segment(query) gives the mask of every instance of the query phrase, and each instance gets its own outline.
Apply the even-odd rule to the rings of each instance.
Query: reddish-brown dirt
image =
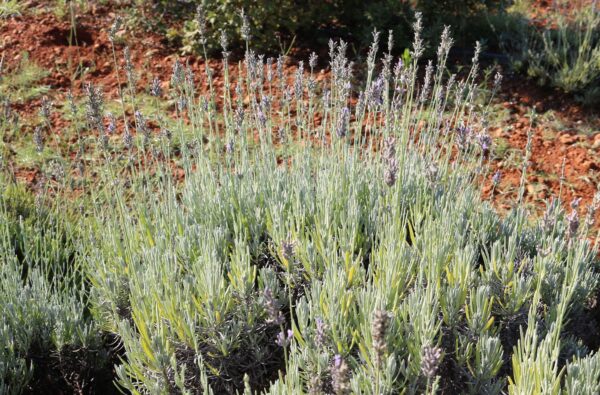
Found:
[[[556,21],[551,17],[554,15],[561,15],[571,19],[575,11],[590,7],[596,0],[570,0],[566,1],[546,0],[533,0],[529,11],[534,23],[539,26],[548,27],[556,27]]]
[[[509,118],[498,124],[492,124],[490,130],[494,139],[505,141],[512,152],[524,152],[529,128],[533,131],[531,162],[528,172],[525,198],[535,208],[543,208],[543,200],[560,194],[566,205],[577,196],[582,198],[581,211],[593,198],[600,175],[600,124],[596,114],[579,106],[572,98],[559,92],[540,88],[521,77],[513,76],[506,79],[499,97],[500,106],[509,112]],[[0,26],[0,51],[4,57],[5,69],[9,70],[18,64],[23,52],[27,51],[31,60],[51,73],[40,83],[50,86],[55,103],[64,103],[67,91],[72,90],[75,96],[81,96],[84,84],[90,82],[101,87],[107,97],[118,97],[118,83],[108,31],[115,17],[114,9],[100,6],[93,6],[87,14],[77,16],[76,43],[68,20],[60,20],[52,13],[41,11],[42,2],[32,2],[29,7],[39,11],[35,16],[33,12],[4,21]],[[123,68],[123,41],[128,43],[133,64],[139,75],[139,88],[147,87],[154,76],[158,76],[166,87],[174,61],[179,57],[175,49],[167,46],[160,35],[150,32],[139,33],[124,29],[118,35],[124,39],[116,44],[118,64]],[[484,198],[492,198],[499,209],[508,209],[516,198],[522,169],[503,157],[493,159],[492,170],[483,187]],[[534,106],[539,115],[551,110],[562,125],[558,128],[541,120],[541,115],[532,124],[529,115]],[[24,118],[29,114],[37,114],[40,100],[36,99],[25,103],[14,103],[15,108]],[[221,60],[209,60],[209,65],[214,71],[215,84],[219,88],[223,84]],[[28,183],[36,182],[36,169],[14,169],[18,178]],[[189,56],[182,59],[201,75],[206,64],[199,57]],[[491,196],[491,177],[496,168],[502,172],[502,181]],[[68,122],[55,113],[52,119],[53,128],[58,133]],[[207,89],[206,82],[198,80],[199,89]],[[583,124],[587,127],[588,134],[580,133]],[[546,3],[540,0],[538,9],[542,10]],[[120,80],[124,84],[124,73],[122,69]],[[560,181],[564,163],[564,179]]]
[[[525,198],[538,212],[544,208],[544,200],[553,197],[560,197],[566,209],[570,210],[569,204],[573,199],[582,198],[579,210],[582,215],[600,187],[600,114],[597,108],[586,108],[577,103],[573,96],[553,89],[540,87],[520,77],[505,78],[500,96],[503,107],[509,111],[511,117],[502,125],[492,129],[493,138],[502,139],[508,143],[510,149],[516,149],[524,153],[530,128],[533,133],[532,138],[530,165],[527,171]],[[560,2],[545,0],[535,0],[529,11],[533,21],[537,26],[555,28],[556,22],[549,15],[560,13],[570,18],[576,10],[590,7],[592,0],[579,0]],[[510,166],[503,158],[498,158],[492,166],[501,171],[503,180],[494,197],[496,205],[501,209],[508,209],[517,197],[521,176],[521,169]],[[489,198],[492,191],[491,173],[484,187],[484,197]],[[553,123],[544,121],[544,115],[552,112],[557,122]],[[595,233],[600,227],[600,213],[596,213],[596,224],[593,229]],[[533,108],[536,113],[533,122],[530,116]]]
[[[582,198],[580,207],[584,209],[590,203],[597,190],[600,177],[600,123],[595,113],[576,104],[573,99],[559,92],[543,89],[521,80],[507,81],[500,96],[503,101],[501,106],[510,112],[509,119],[502,124],[491,128],[491,134],[496,140],[501,139],[508,143],[510,149],[515,149],[524,154],[530,129],[532,133],[530,165],[527,171],[527,182],[525,192],[525,199],[539,209],[544,208],[543,200],[560,196],[566,205],[576,198]],[[491,166],[502,173],[502,181],[494,196],[500,208],[508,209],[517,197],[521,176],[521,167],[507,162],[505,158],[497,158]],[[560,127],[543,121],[544,114],[548,111],[552,111],[560,122]],[[492,188],[490,175],[484,188],[485,197],[489,197]],[[582,125],[586,126],[588,133],[581,133]],[[536,112],[533,118],[531,111],[534,107]],[[596,219],[600,220],[597,212]]]

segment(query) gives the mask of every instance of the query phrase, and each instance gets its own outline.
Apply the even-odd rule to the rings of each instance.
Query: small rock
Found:
[[[546,190],[541,190],[538,194],[538,198],[542,200],[546,199],[548,197],[547,192]]]
[[[593,166],[593,162],[590,160],[586,160],[581,163],[581,167],[584,172],[588,172],[591,168]]]
[[[543,112],[545,111],[545,107],[543,103],[539,101],[535,103],[535,107],[538,112]]]
[[[535,193],[535,189],[534,185],[530,184],[529,183],[526,187],[527,194],[530,195],[534,195]]]
[[[563,135],[559,136],[559,142],[563,144],[568,145],[575,143],[577,140],[578,142],[578,137],[575,135],[565,134],[561,134]]]

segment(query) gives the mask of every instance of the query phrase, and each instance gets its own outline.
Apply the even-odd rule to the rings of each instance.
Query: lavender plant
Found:
[[[4,188],[0,196],[0,309],[3,319],[0,329],[2,344],[0,351],[0,394],[19,394],[44,388],[49,392],[67,390],[76,393],[90,391],[94,385],[99,391],[110,387],[100,383],[96,384],[94,380],[105,380],[111,368],[106,346],[98,327],[86,311],[85,276],[77,259],[74,224],[67,220],[68,216],[58,217],[52,207],[43,202],[43,196],[35,200],[20,188],[3,181]]]
[[[135,70],[127,70],[128,89],[120,92],[117,105],[122,111],[122,144],[117,144],[117,120],[108,114],[98,87],[87,89],[87,125],[116,143],[107,148],[100,138],[96,145],[101,156],[90,192],[95,202],[77,239],[77,269],[86,281],[69,285],[67,291],[39,293],[75,315],[48,324],[68,323],[70,335],[108,333],[118,340],[124,354],[115,367],[117,387],[131,393],[389,394],[394,393],[511,393],[572,392],[579,386],[593,393],[598,372],[596,349],[572,346],[584,337],[571,318],[587,314],[586,305],[597,290],[596,250],[567,216],[552,203],[545,218],[533,224],[518,200],[510,214],[501,218],[481,196],[477,181],[486,170],[490,142],[482,120],[488,110],[477,107],[477,49],[471,72],[462,80],[445,72],[451,41],[446,29],[434,61],[427,63],[423,79],[418,79],[424,46],[421,21],[417,18],[410,63],[392,58],[393,38],[379,62],[379,33],[375,32],[365,68],[366,79],[358,83],[344,42],[331,42],[328,78],[316,79],[314,56],[290,70],[283,58],[267,60],[248,49],[237,69],[229,63],[227,40],[222,40],[224,85],[213,84],[210,67],[203,70],[204,89],[188,66],[175,61],[168,91],[161,92],[152,84],[154,111],[143,111],[135,87]],[[2,377],[11,386],[27,380],[28,369],[9,346],[0,356],[8,368]],[[18,276],[20,265],[1,266],[8,279]],[[174,116],[161,112],[158,104],[163,99],[171,100]],[[89,308],[94,321],[88,322],[81,312]],[[102,121],[114,120],[107,133]],[[62,342],[78,344],[72,335]],[[38,278],[48,275],[43,265]],[[253,32],[244,30],[246,41]]]
[[[584,104],[593,105],[598,104],[600,75],[600,20],[597,1],[573,3],[564,1],[554,1],[546,16],[546,25],[538,26],[530,22],[529,18],[525,16],[528,5],[528,1],[517,1],[509,14],[518,19],[517,28],[501,33],[501,46],[509,53],[514,67],[524,71],[541,85],[548,85],[576,95]]]

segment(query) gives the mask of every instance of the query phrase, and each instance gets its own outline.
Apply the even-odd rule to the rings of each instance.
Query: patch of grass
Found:
[[[499,137],[494,140],[495,143],[494,148],[494,156],[497,158],[504,158],[508,155],[507,154],[510,149],[510,144],[508,140],[502,137]]]
[[[0,94],[7,98],[12,102],[18,102],[22,103],[39,97],[49,92],[48,86],[39,85],[39,81],[48,75],[48,71],[38,66],[29,60],[29,56],[27,52],[21,53],[21,60],[16,69],[9,73],[4,74],[0,80]]]
[[[21,14],[22,8],[22,1],[18,0],[0,0],[0,19],[2,19]]]
[[[522,150],[515,148],[508,148],[502,157],[502,161],[503,167],[510,169],[521,169],[525,156]]]
[[[600,52],[599,48],[600,38],[600,15],[597,11],[595,2],[574,2],[561,0],[552,2],[544,15],[544,26],[534,23],[526,6],[527,2],[518,2],[509,12],[506,19],[514,19],[518,21],[515,26],[507,27],[502,43],[505,50],[511,57],[513,66],[525,73],[540,84],[559,88],[566,92],[572,93],[584,104],[590,106],[597,104],[600,97]]]

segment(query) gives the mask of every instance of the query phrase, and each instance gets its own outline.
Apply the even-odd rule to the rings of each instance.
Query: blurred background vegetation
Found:
[[[597,104],[600,97],[600,15],[595,1],[579,0],[573,1],[559,0],[548,2],[529,0],[383,0],[367,1],[355,0],[307,1],[287,0],[265,1],[237,0],[192,0],[184,1],[155,0],[138,1],[131,14],[137,25],[143,21],[148,28],[161,30],[169,41],[186,53],[200,53],[198,24],[194,17],[196,8],[201,4],[206,11],[207,27],[206,47],[210,55],[219,56],[221,51],[220,38],[225,32],[231,48],[242,48],[240,9],[244,10],[252,31],[251,44],[257,50],[269,53],[287,53],[292,49],[302,52],[305,48],[326,50],[329,38],[341,38],[349,42],[352,54],[359,58],[366,53],[374,30],[393,32],[396,52],[401,52],[408,47],[412,39],[411,27],[415,12],[422,12],[424,20],[426,43],[431,50],[427,55],[431,57],[445,25],[451,26],[455,44],[453,55],[470,58],[476,40],[482,44],[484,59],[505,64],[514,71],[531,77],[541,85],[558,88],[575,95],[578,100],[589,105]],[[532,15],[532,9],[544,10],[543,15]]]
[[[326,46],[328,40],[333,37],[342,38],[350,42],[357,54],[366,49],[371,42],[373,30],[386,31],[392,30],[399,46],[407,48],[412,38],[411,26],[416,11],[422,12],[425,24],[428,28],[427,37],[431,39],[439,37],[444,25],[453,25],[453,35],[460,46],[472,47],[474,41],[493,35],[486,17],[504,12],[508,3],[502,0],[468,1],[450,0],[414,0],[408,1],[386,0],[365,1],[357,0],[306,1],[282,0],[263,2],[244,0],[193,0],[185,2],[176,2],[165,0],[156,0],[152,5],[161,17],[167,14],[184,23],[181,28],[163,25],[164,30],[172,40],[178,40],[186,51],[197,50],[198,24],[191,18],[197,6],[202,5],[207,13],[208,29],[208,47],[213,51],[220,52],[219,38],[222,30],[231,38],[233,47],[237,47],[241,38],[240,10],[244,9],[251,25],[253,47],[266,51],[279,51],[294,42],[296,46],[305,47]],[[151,3],[143,2],[147,7]]]

